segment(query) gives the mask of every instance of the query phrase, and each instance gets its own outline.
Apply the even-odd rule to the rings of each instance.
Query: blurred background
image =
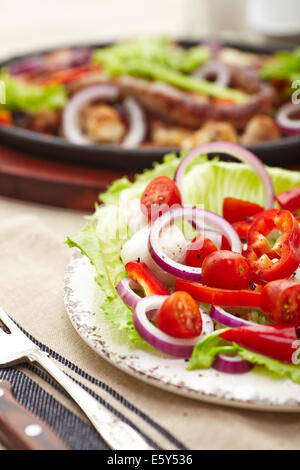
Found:
[[[4,58],[11,55],[61,45],[108,41],[120,38],[145,35],[166,34],[173,37],[192,38],[200,38],[204,36],[218,35],[260,42],[272,39],[294,43],[300,43],[300,0],[136,0],[0,0],[0,15],[1,19],[0,38],[0,56]]]

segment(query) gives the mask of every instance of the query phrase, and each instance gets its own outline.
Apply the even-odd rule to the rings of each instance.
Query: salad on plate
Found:
[[[97,204],[85,227],[78,233],[68,237],[66,244],[71,248],[77,247],[90,261],[96,272],[95,282],[103,294],[100,307],[114,328],[125,333],[134,348],[147,350],[169,357],[186,359],[188,370],[213,368],[224,374],[245,374],[258,365],[279,377],[300,384],[300,172],[265,166],[255,155],[239,145],[223,142],[203,144],[179,155],[167,154],[162,162],[136,176],[133,182],[124,177],[114,182],[107,191],[99,196],[101,204]],[[239,161],[222,161],[218,155],[225,155]]]

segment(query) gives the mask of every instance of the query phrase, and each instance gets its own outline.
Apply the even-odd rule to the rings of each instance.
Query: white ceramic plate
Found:
[[[101,291],[94,281],[95,272],[87,257],[75,252],[67,268],[65,279],[65,308],[74,327],[83,340],[101,356],[120,369],[140,380],[174,393],[203,401],[229,406],[242,408],[290,412],[300,411],[300,385],[293,383],[288,379],[277,379],[264,373],[250,372],[239,375],[226,374],[218,372],[213,369],[205,370],[186,371],[186,361],[168,357],[159,353],[155,354],[138,349],[132,347],[125,335],[112,326],[99,307],[101,296]]]

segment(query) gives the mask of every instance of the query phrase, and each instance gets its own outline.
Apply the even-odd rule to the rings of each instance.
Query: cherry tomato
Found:
[[[197,267],[201,267],[205,257],[214,252],[218,250],[217,249],[213,242],[208,238],[200,232],[193,240],[189,246],[187,250],[186,258],[185,262],[187,266]]]
[[[292,212],[296,211],[296,210],[300,209],[300,185],[292,189],[281,193],[275,196],[277,201],[283,209],[289,210]]]
[[[235,198],[228,197],[223,199],[223,216],[228,222],[232,223],[241,221],[258,213],[264,211],[263,207],[255,203],[250,202],[242,200]]]
[[[220,250],[208,255],[204,260],[202,266],[202,280],[205,285],[212,287],[216,287],[226,289],[245,289],[249,287],[250,280],[251,282],[252,272],[249,261],[238,253],[226,250]]]
[[[166,176],[161,176],[152,180],[145,189],[143,194],[141,198],[141,209],[143,213],[147,214],[150,221],[154,220],[163,213],[167,211],[171,207],[175,205],[181,205],[182,203],[181,195],[179,189],[176,184],[173,180]]]
[[[156,319],[157,325],[161,331],[173,337],[186,338],[191,338],[199,336],[202,330],[202,318],[197,304],[191,295],[183,291],[178,291],[168,296],[158,311]]]
[[[298,325],[300,325],[300,284],[290,279],[283,279],[270,282],[266,284],[261,293],[261,307],[262,309],[270,319],[276,323],[288,323]]]

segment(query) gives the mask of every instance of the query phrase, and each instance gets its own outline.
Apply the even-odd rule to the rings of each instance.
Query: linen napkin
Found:
[[[54,359],[61,368],[116,414],[135,428],[155,447],[162,449],[299,449],[300,414],[291,414],[248,411],[208,404],[164,391],[140,381],[114,367],[95,353],[79,336],[73,327],[65,311],[63,299],[64,276],[66,267],[72,253],[55,230],[55,220],[49,227],[41,217],[24,215],[12,217],[0,223],[0,304],[18,325],[44,350]],[[0,370],[0,378],[8,379],[13,385],[17,399],[47,422],[74,449],[107,449],[104,443],[81,411],[51,378],[31,363]],[[74,232],[71,222],[67,236]]]

